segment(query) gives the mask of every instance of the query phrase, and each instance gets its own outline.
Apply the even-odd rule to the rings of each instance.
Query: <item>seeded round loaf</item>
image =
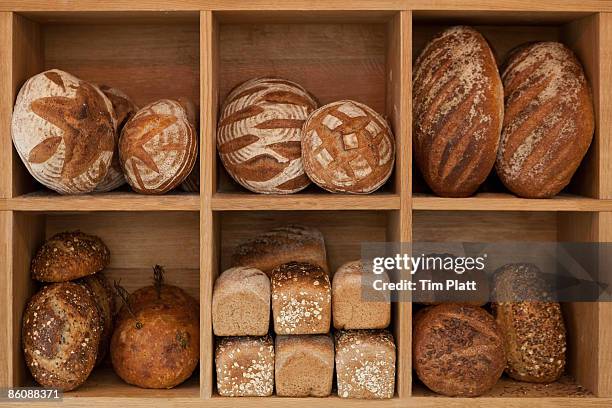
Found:
[[[76,282],[85,286],[91,294],[98,308],[101,321],[101,325],[102,329],[100,335],[100,339],[96,362],[97,366],[103,361],[107,354],[113,330],[113,322],[115,311],[115,305],[114,294],[108,281],[102,272],[97,273],[80,279]]]
[[[359,102],[348,100],[343,100],[320,107],[309,116],[303,127],[302,150],[305,170],[309,178],[320,187],[331,192],[363,194],[371,193],[381,187],[391,175],[395,159],[395,141],[392,131],[384,118],[371,108]]]
[[[22,345],[26,363],[33,377],[41,386],[49,388],[58,388],[64,391],[73,390],[86,381],[95,365],[102,327],[98,308],[90,292],[83,286],[70,282],[47,285],[30,299],[23,315],[22,336]]]
[[[485,38],[471,27],[457,26],[441,32],[432,39],[418,57],[413,70],[413,142],[416,162],[426,182],[436,195],[451,197],[464,197],[473,194],[489,174],[495,162],[503,118],[503,89],[495,58]]]
[[[108,99],[96,86],[81,80],[66,72],[54,69],[35,75],[25,83],[18,94],[13,113],[11,130],[15,147],[24,164],[32,176],[45,186],[62,194],[79,194],[92,192],[97,185],[105,178],[110,166],[115,146],[115,124],[112,105]]]
[[[256,193],[275,194],[286,194],[298,192],[308,186],[310,182],[304,172],[300,142],[302,137],[302,125],[310,113],[317,107],[317,103],[309,93],[299,85],[288,80],[273,78],[260,78],[247,81],[237,87],[228,95],[221,112],[217,134],[217,147],[223,165],[232,178],[244,187]]]
[[[530,198],[544,198],[554,196],[568,185],[589,147],[593,137],[595,123],[592,95],[581,65],[572,51],[563,44],[555,42],[539,42],[522,46],[512,51],[505,64],[502,75],[505,91],[505,113],[503,129],[496,164],[497,173],[506,187],[519,196]]]
[[[556,381],[563,373],[566,362],[566,331],[559,302],[545,301],[551,292],[544,281],[540,270],[534,264],[509,264],[498,269],[493,278],[494,296],[498,301],[492,303],[493,311],[498,325],[504,337],[508,361],[506,371],[509,376],[520,381],[543,383]],[[522,299],[541,300],[539,301],[519,301]]]
[[[48,239],[38,251],[31,262],[31,274],[33,279],[43,282],[62,282],[76,279],[96,273],[108,266],[110,259],[110,251],[100,238],[77,231],[59,233]]]
[[[433,391],[448,396],[472,397],[482,395],[494,386],[503,373],[506,363],[503,338],[493,317],[483,309],[473,306],[453,304],[442,304],[427,308],[414,319],[413,340],[413,365],[420,380]]]

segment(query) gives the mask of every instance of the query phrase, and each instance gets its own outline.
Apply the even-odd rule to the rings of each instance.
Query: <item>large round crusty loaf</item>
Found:
[[[348,100],[342,100],[322,106],[310,115],[303,126],[302,148],[304,167],[308,177],[320,187],[332,192],[363,194],[371,193],[381,187],[391,175],[395,160],[395,139],[387,121],[373,109],[359,102]]]
[[[301,149],[302,127],[304,121],[317,106],[317,102],[306,90],[296,83],[284,79],[268,78],[260,78],[247,81],[237,87],[228,95],[220,116],[217,135],[217,146],[222,163],[232,178],[244,187],[256,193],[277,194],[295,193],[307,187],[310,182],[304,172]]]
[[[506,61],[502,75],[505,91],[505,113],[503,130],[496,165],[497,172],[504,185],[517,195],[530,198],[552,197],[558,193],[568,184],[590,146],[594,131],[594,113],[591,91],[580,63],[572,51],[562,44],[554,42],[541,42],[526,45],[514,50]]]
[[[413,338],[413,365],[420,380],[429,388],[435,392],[450,396],[476,396],[481,395],[493,387],[503,373],[506,362],[503,338],[492,316],[483,309],[473,306],[453,304],[443,304],[427,308],[424,312],[418,313],[414,321]]]
[[[472,195],[489,174],[494,164],[500,137],[503,114],[503,90],[494,56],[485,38],[474,29],[463,25],[444,30],[430,41],[417,59],[413,71],[413,142],[416,162],[428,185],[438,195],[452,197],[462,197]]]
[[[33,76],[22,87],[17,97],[12,118],[12,136],[15,147],[27,169],[39,182],[51,189],[63,194],[76,194],[92,192],[97,185],[105,178],[111,164],[115,143],[115,123],[111,102],[97,87],[60,70],[50,70]]]
[[[31,273],[33,279],[44,282],[62,282],[76,279],[96,273],[105,268],[110,263],[110,250],[99,237],[83,233],[79,231],[73,231],[59,233],[48,239],[38,251],[31,262]]]
[[[185,100],[163,99],[152,103],[142,108],[125,124],[120,137],[119,149],[120,161],[127,181],[135,192],[146,194],[163,194],[178,186],[185,180],[192,170],[196,162],[198,151],[198,138],[196,132],[192,104]]]
[[[551,292],[540,271],[534,264],[510,264],[502,267],[496,271],[493,280],[493,296],[497,301],[492,303],[493,311],[498,325],[504,337],[508,361],[506,371],[509,376],[520,381],[544,383],[556,381],[563,373],[566,361],[566,332],[559,302],[547,301]],[[521,301],[521,299],[530,299],[533,301]]]
[[[57,388],[67,391],[77,388],[87,379],[95,364],[102,329],[99,312],[91,293],[84,287],[71,281],[48,285],[31,298],[23,315],[22,336],[22,344],[26,363],[35,380],[41,385],[48,388]]]

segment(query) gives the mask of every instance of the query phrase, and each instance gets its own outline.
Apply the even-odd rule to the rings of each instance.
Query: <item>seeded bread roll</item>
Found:
[[[320,231],[314,228],[296,225],[282,226],[259,235],[239,245],[233,253],[231,262],[233,266],[249,266],[261,270],[270,276],[272,270],[280,265],[290,262],[307,262],[318,266],[328,272],[324,239]]]
[[[502,375],[506,362],[503,339],[499,329],[492,316],[483,309],[474,306],[454,304],[443,304],[427,308],[416,316],[413,327],[413,365],[420,380],[433,391],[448,396],[472,397],[481,395],[491,389]]]
[[[269,335],[261,337],[224,337],[219,339],[215,351],[215,357],[217,388],[219,395],[226,397],[260,397],[272,395],[274,386],[274,364],[275,356],[273,340]]]
[[[224,271],[215,282],[213,291],[212,310],[213,333],[218,336],[262,336],[267,334],[269,329],[270,309],[270,281],[267,275],[258,269],[246,267],[235,267]]]
[[[99,312],[91,293],[84,286],[71,282],[63,282],[46,286],[31,298],[23,315],[22,344],[26,363],[34,379],[42,386],[48,388],[58,388],[64,391],[73,390],[85,382],[95,365],[102,327]]]
[[[393,337],[387,330],[350,330],[336,332],[335,343],[335,357],[337,380],[338,396],[342,398],[369,399],[385,399],[392,398],[394,394],[395,380],[396,349]]]
[[[511,377],[520,381],[547,383],[555,381],[563,374],[566,362],[566,331],[559,302],[545,301],[519,301],[523,299],[532,299],[546,300],[551,292],[544,281],[540,270],[533,264],[509,264],[497,270],[493,278],[494,298],[500,300],[492,303],[493,311],[498,325],[504,337],[508,362],[505,372]]]
[[[286,336],[278,335],[275,341],[275,375],[276,395],[287,397],[325,397],[330,395],[332,390],[334,367],[334,346],[330,335],[306,335]]]
[[[361,261],[353,261],[342,265],[333,276],[332,289],[332,302],[333,322],[335,329],[383,329],[389,325],[391,308],[388,292],[375,291],[372,287],[374,280],[381,279],[388,282],[388,277],[384,275],[376,275],[366,272]]]
[[[323,334],[329,332],[331,316],[331,291],[329,278],[326,272],[318,266],[306,263],[291,262],[280,266],[272,271],[272,308],[274,324],[274,329],[277,334]]]
[[[77,231],[59,233],[48,239],[38,251],[32,261],[31,266],[32,278],[42,282],[62,282],[76,279],[96,273],[108,266],[110,259],[110,251],[100,238]]]
[[[426,182],[437,195],[451,197],[464,197],[473,194],[489,174],[495,162],[503,118],[503,89],[495,58],[485,38],[471,27],[457,26],[448,29],[438,34],[429,42],[416,61],[413,72],[413,127],[415,160]]]

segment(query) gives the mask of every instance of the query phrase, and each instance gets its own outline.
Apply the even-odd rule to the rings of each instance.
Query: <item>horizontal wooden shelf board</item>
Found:
[[[481,193],[469,198],[447,198],[421,194],[415,194],[412,198],[412,210],[468,211],[540,211],[561,212],[565,211],[574,212],[589,212],[612,211],[612,200],[602,200],[572,195],[562,195],[549,199],[529,199],[521,198],[505,193]]]
[[[366,195],[333,194],[329,193],[278,195],[265,195],[246,193],[215,193],[212,199],[212,209],[218,211],[277,210],[396,210],[400,208],[400,194],[383,193]]]
[[[145,195],[129,192],[113,192],[87,195],[65,196],[50,192],[49,191],[31,193],[14,198],[0,201],[0,209],[18,211],[200,211],[200,198],[199,194],[183,193],[174,193],[163,195]]]

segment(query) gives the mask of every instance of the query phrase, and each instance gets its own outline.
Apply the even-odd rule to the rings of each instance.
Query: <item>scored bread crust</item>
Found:
[[[466,26],[456,26],[439,33],[426,46],[416,61],[413,71],[413,142],[416,162],[427,184],[437,195],[451,197],[464,197],[473,194],[487,177],[494,166],[504,114],[503,97],[504,93],[494,54],[486,40],[478,31]]]

